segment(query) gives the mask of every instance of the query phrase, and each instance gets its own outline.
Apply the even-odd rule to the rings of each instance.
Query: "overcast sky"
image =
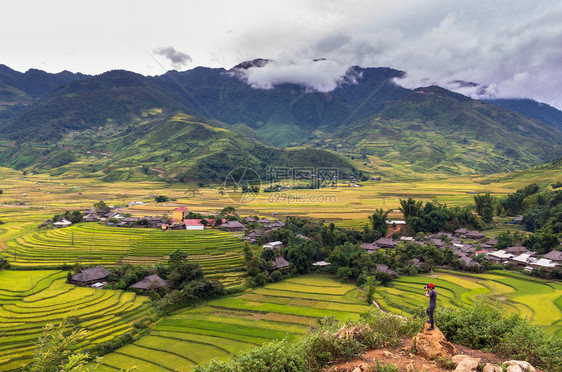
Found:
[[[562,1],[520,0],[454,0],[360,0],[352,1],[334,0],[221,0],[189,1],[101,0],[86,3],[68,0],[34,1],[19,0],[3,3],[0,27],[0,63],[20,71],[37,68],[52,72],[64,70],[96,74],[112,69],[125,69],[148,75],[159,75],[170,69],[183,70],[201,66],[230,68],[240,62],[260,57],[276,60],[265,68],[249,70],[248,81],[256,87],[267,88],[284,81],[299,82],[317,90],[330,91],[351,64],[366,67],[386,66],[404,70],[409,76],[399,83],[409,88],[437,84],[474,96],[528,97],[562,108]],[[472,88],[460,87],[454,80],[471,81],[482,85]],[[310,61],[319,57],[327,60],[315,63]]]

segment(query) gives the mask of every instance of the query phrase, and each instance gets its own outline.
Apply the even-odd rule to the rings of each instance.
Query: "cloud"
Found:
[[[244,69],[237,70],[236,74],[248,83],[251,87],[262,89],[270,89],[279,84],[288,83],[298,84],[307,87],[310,91],[328,92],[334,90],[338,85],[344,81],[354,82],[346,77],[348,67],[339,64],[333,61],[329,61],[324,59],[317,59],[315,60],[283,61],[270,61],[264,65],[258,66],[254,66]]]
[[[162,47],[154,49],[153,52],[159,55],[163,56],[169,60],[174,68],[179,70],[180,69],[187,67],[188,63],[192,61],[191,57],[187,54],[176,50],[174,47],[169,46],[167,47]]]
[[[268,88],[284,82],[299,83],[320,91],[328,91],[336,87],[349,66],[358,65],[364,67],[390,67],[406,71],[406,76],[396,82],[409,89],[434,84],[477,98],[532,98],[562,109],[562,34],[562,3],[550,0],[540,2],[523,0],[514,5],[511,1],[489,2],[482,0],[451,3],[443,0],[407,1],[388,8],[382,2],[357,0],[352,7],[346,2],[328,2],[329,6],[317,8],[321,14],[314,18],[302,17],[307,20],[299,26],[294,23],[274,24],[261,30],[249,28],[246,32],[239,32],[240,39],[230,41],[240,55],[249,59],[259,56],[279,61],[261,69],[256,68],[248,71],[247,81],[255,87]],[[310,62],[317,58],[327,58],[321,65]],[[304,2],[312,9],[317,2]],[[470,86],[458,82],[476,82]],[[298,11],[307,15],[305,7]]]

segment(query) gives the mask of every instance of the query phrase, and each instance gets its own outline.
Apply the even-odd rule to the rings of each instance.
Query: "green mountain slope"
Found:
[[[37,69],[31,69],[24,73],[19,72],[0,64],[0,124],[5,122],[21,113],[36,102],[36,101],[49,92],[72,81],[87,77],[81,74],[76,74],[66,71],[55,74],[51,74]]]
[[[96,129],[100,127],[128,125],[141,120],[145,111],[156,108],[168,113],[178,110],[194,113],[182,102],[180,97],[151,83],[146,77],[132,72],[118,70],[72,82],[51,92],[44,97],[35,105],[0,127],[0,137],[5,137],[18,141],[50,141],[60,139],[67,131],[78,130]]]
[[[370,155],[382,161],[393,164],[410,166],[412,171],[423,173],[435,172],[456,174],[467,173],[494,173],[521,169],[540,164],[562,154],[562,133],[540,122],[523,116],[515,112],[468,98],[437,87],[428,87],[418,89],[400,102],[387,108],[371,119],[359,121],[348,127],[342,128],[335,134],[319,141],[313,141],[311,145],[366,157]]]
[[[156,116],[126,127],[108,129],[97,131],[88,130],[68,132],[62,139],[55,143],[26,143],[12,147],[0,148],[0,160],[19,168],[35,171],[48,171],[52,174],[64,174],[77,177],[99,177],[108,181],[123,180],[137,180],[149,178],[188,182],[193,181],[222,182],[231,171],[239,167],[247,167],[255,170],[264,181],[267,177],[268,167],[326,167],[337,168],[342,176],[356,174],[356,169],[339,155],[328,151],[308,149],[292,150],[283,150],[267,147],[246,138],[232,131],[210,125],[193,116],[178,113],[164,117]]]
[[[559,130],[562,130],[562,111],[559,110],[547,104],[538,102],[530,99],[496,99],[486,101],[491,103],[510,110],[516,111],[525,116],[539,120],[550,126]]]

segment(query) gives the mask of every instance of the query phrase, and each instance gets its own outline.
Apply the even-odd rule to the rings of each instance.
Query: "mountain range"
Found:
[[[562,155],[562,113],[553,107],[530,100],[502,100],[480,101],[434,86],[409,90],[394,83],[405,73],[394,69],[351,67],[332,92],[322,93],[298,84],[284,83],[268,89],[252,88],[245,80],[247,70],[267,64],[267,60],[255,60],[240,64],[229,70],[199,67],[188,71],[171,71],[159,76],[146,76],[123,70],[116,70],[93,76],[63,72],[54,74],[32,69],[23,74],[0,64],[0,163],[14,168],[80,176],[100,176],[108,180],[152,177],[188,181],[220,181],[233,168],[250,165],[264,177],[268,166],[340,167],[343,175],[379,172],[378,164],[390,164],[421,173],[434,172],[454,174],[505,172],[541,164]]]

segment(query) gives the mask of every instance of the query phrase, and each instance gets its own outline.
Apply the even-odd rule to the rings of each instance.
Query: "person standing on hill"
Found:
[[[436,307],[437,291],[436,293],[435,287],[433,283],[430,283],[429,285],[425,287],[426,291],[426,293],[425,297],[429,297],[429,305],[426,311],[427,311],[428,316],[429,320],[425,323],[430,323],[430,327],[426,330],[430,331],[434,329],[434,311]]]

